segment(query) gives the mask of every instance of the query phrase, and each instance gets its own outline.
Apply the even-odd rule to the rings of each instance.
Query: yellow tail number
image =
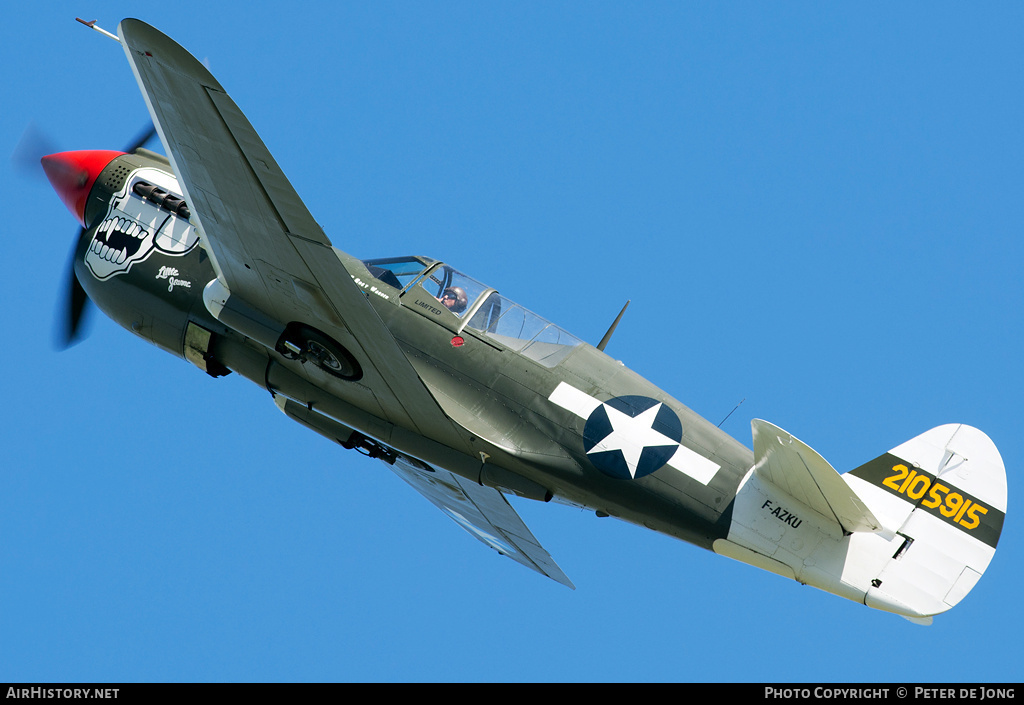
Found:
[[[928,496],[919,505],[931,510],[937,510],[942,515],[968,530],[978,527],[981,521],[981,516],[989,512],[987,508],[968,498],[925,473],[910,469],[905,464],[898,464],[892,467],[892,474],[883,479],[882,484],[915,503]]]

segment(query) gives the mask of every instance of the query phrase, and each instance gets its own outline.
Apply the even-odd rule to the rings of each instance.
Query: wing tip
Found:
[[[209,88],[224,92],[223,88],[209,70],[189,52],[172,39],[146,22],[132,18],[125,18],[118,24],[117,34],[131,62],[135,64],[139,57],[143,56],[163,64],[189,76]]]

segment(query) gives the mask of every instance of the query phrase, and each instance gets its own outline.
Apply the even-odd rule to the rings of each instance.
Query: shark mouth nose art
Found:
[[[177,182],[173,176],[155,168],[144,167],[131,172],[120,192],[112,199],[105,217],[95,230],[84,259],[91,273],[98,279],[102,280],[128,272],[134,264],[145,260],[155,251],[168,256],[179,256],[189,253],[198,242],[198,236],[189,221],[191,214],[180,194]]]

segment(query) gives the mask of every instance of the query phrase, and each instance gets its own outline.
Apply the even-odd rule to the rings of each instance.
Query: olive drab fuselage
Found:
[[[416,276],[430,283],[430,273],[455,270],[427,258],[412,257],[368,262],[412,262],[418,269],[401,290],[402,280],[378,276],[382,267],[348,257],[344,260],[352,277],[400,345],[429,389],[443,400],[442,406],[463,431],[446,441],[445,461],[461,456],[455,465],[476,481],[484,464],[508,473],[508,485],[523,477],[523,486],[541,486],[557,499],[638,523],[708,548],[728,532],[728,510],[739,481],[752,464],[752,452],[608,355],[576,339],[557,364],[533,359],[507,338],[468,325],[467,320],[447,310]],[[76,258],[76,273],[92,300],[112,319],[146,340],[218,376],[232,370],[263,386],[277,375],[311,381],[307,365],[245,338],[213,317],[203,302],[203,289],[217,276],[202,245],[185,242],[175,250],[144,242],[129,266],[101,281],[86,263],[86,254],[96,246],[96,230],[124,200],[128,180],[160,171],[172,185],[177,182],[162,155],[141,151],[114,159],[101,174],[90,196],[85,215],[92,227],[83,233]],[[664,463],[638,477],[602,471],[593,461],[583,434],[589,420],[558,405],[550,397],[562,384],[601,403],[624,398],[622,404],[659,402],[678,419],[666,440],[712,460],[719,468],[705,484]],[[313,387],[326,382],[320,393],[357,408],[375,422],[357,431],[385,447],[388,441],[379,436],[392,420],[379,417],[361,385],[314,374]],[[181,216],[154,205],[158,222]],[[497,300],[498,294],[477,283],[477,295]],[[415,456],[423,449],[396,448]],[[195,346],[196,336],[205,341],[205,350]]]

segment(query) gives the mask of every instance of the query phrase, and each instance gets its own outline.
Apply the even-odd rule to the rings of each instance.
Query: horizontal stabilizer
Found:
[[[882,525],[860,498],[832,466],[819,454],[801,441],[782,429],[766,421],[756,419],[751,422],[755,459],[754,473],[761,479],[770,483],[793,498],[827,518],[834,518],[845,533],[879,531]]]

